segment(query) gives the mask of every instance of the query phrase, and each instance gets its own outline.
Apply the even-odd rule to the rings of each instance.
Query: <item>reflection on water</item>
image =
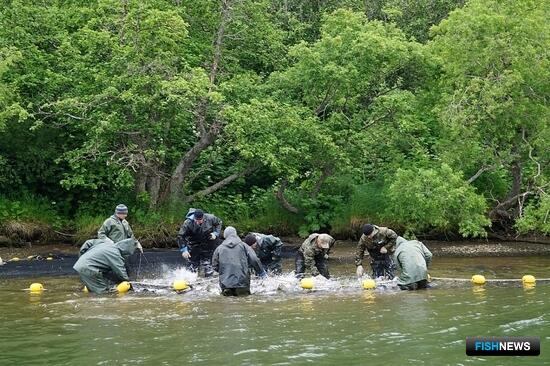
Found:
[[[376,302],[376,295],[374,291],[370,291],[364,291],[362,295],[365,304],[370,305],[375,304]]]
[[[487,294],[485,286],[475,285],[476,286],[472,286],[472,291],[475,297],[479,299],[485,299],[487,296]]]
[[[432,289],[417,292],[399,291],[391,284],[375,290],[362,290],[359,280],[349,276],[353,269],[342,265],[333,267],[334,279],[317,281],[314,291],[303,291],[291,274],[252,283],[253,295],[245,298],[220,297],[216,279],[203,280],[183,270],[167,272],[163,278],[141,280],[157,286],[153,288],[142,287],[124,296],[83,294],[77,277],[0,281],[0,365],[35,363],[63,365],[86,364],[124,364],[179,365],[183,363],[238,365],[280,365],[314,363],[320,365],[372,364],[421,365],[496,364],[490,359],[466,357],[464,339],[468,336],[540,336],[542,343],[542,355],[533,359],[498,358],[498,365],[550,365],[550,358],[545,346],[550,340],[550,307],[546,304],[550,294],[550,284],[540,283],[535,287],[524,287],[520,284],[473,286],[467,282],[456,284],[435,283]],[[543,278],[550,266],[550,258],[483,258],[486,277],[518,278],[527,273]],[[468,258],[453,259],[437,258],[430,273],[437,277],[470,277],[480,263],[470,263]],[[168,288],[175,278],[183,278],[196,285],[192,291],[178,295]],[[21,290],[34,281],[43,282],[48,290],[37,296]]]
[[[527,295],[534,295],[536,292],[536,284],[534,284],[528,283],[530,284],[523,284],[524,293]]]

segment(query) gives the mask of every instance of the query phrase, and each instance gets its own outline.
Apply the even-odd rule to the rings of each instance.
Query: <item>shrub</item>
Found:
[[[523,216],[518,219],[515,226],[520,233],[526,233],[536,231],[540,231],[546,235],[550,235],[550,195],[546,194],[528,204],[524,211]]]
[[[484,197],[476,193],[474,188],[466,183],[462,178],[461,174],[454,172],[446,163],[438,167],[425,169],[398,169],[388,190],[389,206],[386,213],[407,229],[408,234],[433,229],[444,231],[456,230],[465,237],[469,236],[476,237],[486,237],[485,227],[490,225],[490,220],[486,217],[487,205]]]

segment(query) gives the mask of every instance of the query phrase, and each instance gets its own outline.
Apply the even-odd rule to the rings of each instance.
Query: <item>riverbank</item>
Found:
[[[532,256],[537,255],[550,256],[550,244],[526,242],[513,242],[493,240],[449,241],[425,240],[423,241],[436,257],[495,257],[518,256]],[[30,256],[39,255],[46,258],[49,254],[60,255],[66,254],[71,255],[78,253],[79,246],[65,243],[47,244],[35,244],[27,243],[21,246],[6,246],[0,247],[0,257],[5,261],[15,257],[24,259]],[[340,261],[348,262],[352,262],[355,254],[356,242],[347,240],[338,241],[331,254],[331,257]],[[284,252],[288,255],[294,252],[301,243],[302,239],[298,237],[283,237],[285,248]]]
[[[97,231],[107,217],[109,210],[105,209],[100,214],[92,210],[80,210],[69,215],[53,208],[50,202],[43,199],[31,198],[15,201],[0,197],[0,247],[22,247],[54,243],[64,243],[71,245],[80,246],[84,241],[97,235]],[[293,215],[283,210],[278,203],[270,201],[269,205],[262,210],[236,211],[235,205],[230,203],[210,202],[211,207],[206,203],[198,205],[208,212],[215,212],[217,216],[223,219],[223,226],[235,226],[238,232],[244,234],[250,231],[268,233],[281,237],[288,237],[290,242],[298,244],[302,241],[297,235],[306,235],[311,231],[303,215]],[[171,248],[176,246],[175,237],[189,207],[176,205],[153,211],[138,207],[133,208],[128,219],[136,236],[145,248]],[[465,239],[455,230],[440,231],[435,228],[415,231],[419,240],[426,242],[461,242],[479,244],[498,242],[523,243],[550,244],[550,236],[541,231],[526,231],[520,235],[514,226],[503,227],[498,230],[488,227],[486,233],[487,239]],[[357,240],[363,224],[367,222],[374,222],[378,225],[392,227],[397,233],[405,233],[411,227],[400,225],[392,220],[379,220],[367,213],[349,213],[328,224],[315,229],[328,232],[339,241]],[[517,249],[505,247],[506,252]],[[489,253],[495,252],[492,248],[486,248]],[[468,248],[464,248],[464,252],[468,252]]]
[[[495,240],[448,241],[430,240],[423,240],[424,243],[436,257],[496,257],[517,256],[550,255],[550,244],[544,243],[520,242],[511,242]],[[349,260],[354,258],[355,254],[356,242],[350,241],[338,241],[331,254],[332,257],[337,257],[343,260]],[[299,238],[285,238],[287,243],[297,246],[302,242]]]

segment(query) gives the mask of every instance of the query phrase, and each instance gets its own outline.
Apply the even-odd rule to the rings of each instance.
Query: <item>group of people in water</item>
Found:
[[[283,243],[278,237],[254,232],[249,233],[241,240],[235,228],[230,226],[226,227],[222,234],[222,221],[214,215],[192,208],[188,212],[177,234],[176,239],[184,264],[190,270],[211,278],[217,271],[222,294],[227,296],[250,295],[250,280],[252,271],[261,278],[282,273],[282,253]],[[372,277],[392,279],[398,271],[397,284],[402,290],[415,290],[428,287],[428,274],[427,270],[433,255],[424,244],[416,240],[407,240],[399,236],[391,229],[370,224],[365,224],[362,229],[362,234],[358,244],[355,256],[356,273],[359,278],[366,274],[362,264],[365,254],[369,256]],[[137,250],[143,253],[143,249],[126,220],[128,208],[121,204],[116,207],[114,214],[105,221],[99,230],[97,239],[91,239],[85,242],[80,249],[79,258],[74,267],[88,290],[95,293],[109,292],[116,283],[129,280],[125,260]],[[298,248],[295,259],[295,274],[298,278],[320,275],[328,279],[330,275],[327,260],[336,240],[327,233],[312,233]]]

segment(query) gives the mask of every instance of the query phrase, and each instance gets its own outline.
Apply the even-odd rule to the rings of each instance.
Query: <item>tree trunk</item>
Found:
[[[216,133],[212,130],[202,135],[195,145],[184,155],[175,169],[170,180],[169,185],[170,198],[176,198],[180,196],[183,188],[183,183],[192,165],[198,157],[200,153],[208,147],[215,141]]]
[[[509,198],[517,196],[521,192],[522,176],[522,169],[520,164],[519,161],[514,161],[509,169],[510,173],[512,177],[512,186],[507,198],[509,199]]]
[[[507,198],[507,200],[513,203],[506,209],[511,210],[510,217],[514,219],[518,217],[519,213],[519,198],[521,197],[522,175],[522,169],[519,161],[514,161],[511,166],[509,170],[512,177],[512,186]]]
[[[325,166],[322,171],[320,176],[315,185],[310,195],[311,198],[316,198],[319,193],[325,181],[332,173],[332,168],[329,166]]]
[[[181,196],[183,185],[192,166],[202,151],[212,145],[222,128],[222,124],[220,120],[216,120],[207,128],[207,118],[209,105],[208,100],[204,99],[197,104],[196,125],[200,135],[199,139],[192,148],[185,153],[174,170],[167,186],[162,195],[162,200],[176,199]],[[212,91],[215,85],[221,59],[222,51],[226,28],[231,18],[231,5],[229,0],[222,0],[220,10],[221,17],[220,21],[213,44],[213,58],[210,67],[209,78],[210,82],[208,91]]]
[[[146,190],[147,175],[144,170],[145,169],[140,169],[137,173],[135,179],[135,190],[136,194],[139,194],[145,192]]]
[[[522,176],[522,169],[519,161],[514,161],[509,168],[510,173],[512,177],[512,184],[510,191],[505,200],[499,203],[490,211],[489,216],[493,221],[500,220],[498,219],[511,220],[517,218],[519,211],[519,200],[523,199],[527,196],[533,194],[531,191],[521,192]]]
[[[494,169],[494,165],[488,166],[484,165],[471,177],[466,181],[468,182],[466,183],[471,184],[480,177],[483,173],[491,170]]]
[[[299,209],[291,205],[286,199],[284,195],[284,190],[285,190],[288,183],[287,179],[283,179],[280,184],[279,188],[276,194],[276,197],[282,206],[283,207],[290,212],[294,213],[295,214],[299,213]]]
[[[159,202],[160,195],[161,181],[161,177],[158,175],[150,175],[148,178],[147,185],[148,191],[150,198],[150,205],[149,203],[150,208],[152,208],[156,207]]]
[[[252,172],[256,168],[252,167],[249,167],[244,170],[240,172],[232,174],[218,182],[192,195],[185,198],[183,202],[189,203],[199,197],[203,197],[207,195],[211,194],[219,190],[228,185],[239,178],[244,176]]]

